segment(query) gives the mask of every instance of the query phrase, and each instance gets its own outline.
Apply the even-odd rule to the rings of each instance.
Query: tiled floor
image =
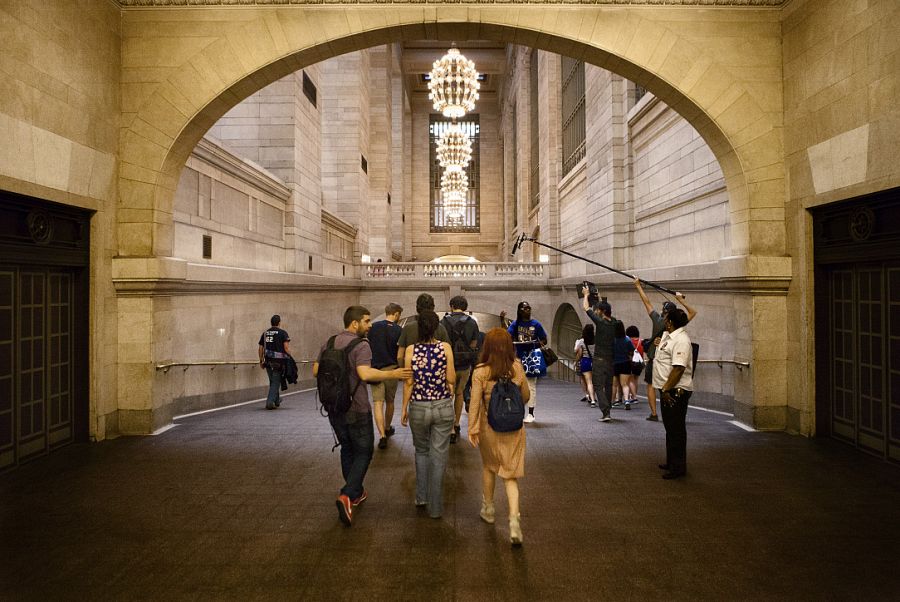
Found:
[[[479,521],[480,457],[468,444],[452,445],[444,518],[433,521],[413,506],[414,471],[410,431],[399,426],[388,450],[376,452],[366,483],[370,495],[350,529],[339,524],[333,500],[340,484],[338,461],[326,420],[318,415],[311,392],[288,397],[280,411],[264,411],[261,403],[183,419],[175,428],[155,437],[123,438],[89,446],[73,446],[0,477],[0,510],[2,517],[0,599],[191,599],[378,600],[823,599],[900,599],[900,469],[831,441],[740,430],[721,415],[695,410],[688,412],[689,477],[675,482],[663,481],[655,464],[663,457],[663,424],[645,422],[646,404],[628,412],[616,410],[612,424],[597,423],[598,412],[577,401],[581,392],[569,384],[541,382],[537,423],[528,427],[527,477],[521,482],[524,547],[510,548],[502,487],[498,487],[498,519],[495,527]]]

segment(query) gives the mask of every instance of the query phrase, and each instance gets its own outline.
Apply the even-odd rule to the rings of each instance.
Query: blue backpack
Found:
[[[488,423],[495,432],[512,432],[522,428],[525,414],[525,408],[519,387],[509,378],[500,378],[492,389],[488,405]]]

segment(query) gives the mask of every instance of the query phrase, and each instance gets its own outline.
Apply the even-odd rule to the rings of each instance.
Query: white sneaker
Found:
[[[535,418],[533,414],[527,413],[523,421],[525,423],[531,423],[535,422]]]

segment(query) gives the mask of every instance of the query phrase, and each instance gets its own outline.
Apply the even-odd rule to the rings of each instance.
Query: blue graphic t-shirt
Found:
[[[528,355],[535,348],[540,347],[540,341],[547,339],[546,333],[542,326],[538,321],[532,319],[526,322],[513,321],[509,326],[508,331],[512,337],[518,358],[521,359]],[[524,343],[533,343],[531,344],[522,344]]]

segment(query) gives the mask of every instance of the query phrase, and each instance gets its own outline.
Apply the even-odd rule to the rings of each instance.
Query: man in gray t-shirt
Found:
[[[353,392],[351,406],[344,414],[331,413],[328,417],[341,449],[340,455],[342,474],[345,482],[336,501],[340,520],[347,526],[351,525],[355,508],[368,498],[363,482],[374,451],[373,420],[366,382],[379,382],[390,379],[405,379],[411,377],[411,370],[401,368],[385,371],[371,367],[372,352],[369,343],[365,338],[371,327],[371,312],[363,306],[351,306],[343,313],[344,330],[335,335],[334,349],[342,349],[360,339],[349,353],[348,362],[351,368],[348,375],[349,389]],[[319,366],[317,361],[313,366],[313,375],[318,376]],[[326,347],[327,343],[320,349],[320,356]]]
[[[605,300],[592,307],[589,302],[589,288],[584,287],[583,308],[589,317],[595,325],[595,343],[591,374],[594,388],[602,414],[598,421],[607,422],[611,421],[611,416],[613,377],[613,346],[615,339],[615,327],[618,320],[611,316],[611,307]]]

